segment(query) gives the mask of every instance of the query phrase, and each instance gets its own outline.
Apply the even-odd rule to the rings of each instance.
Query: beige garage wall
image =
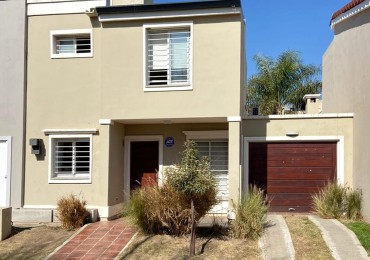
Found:
[[[342,182],[347,184],[352,187],[353,183],[353,115],[349,114],[344,115],[332,114],[321,114],[316,116],[296,115],[261,117],[254,117],[243,119],[243,136],[245,141],[249,140],[285,141],[293,142],[296,141],[340,141],[337,151],[339,160],[337,169],[338,179],[341,177],[343,178]],[[290,137],[286,134],[299,134],[295,137]],[[243,183],[245,189],[247,184]]]

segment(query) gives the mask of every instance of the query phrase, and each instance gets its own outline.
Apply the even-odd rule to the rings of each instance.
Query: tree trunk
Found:
[[[192,212],[191,221],[191,232],[190,249],[190,255],[191,257],[195,256],[195,227],[196,229],[195,222],[195,211],[193,199],[191,199],[191,214]]]

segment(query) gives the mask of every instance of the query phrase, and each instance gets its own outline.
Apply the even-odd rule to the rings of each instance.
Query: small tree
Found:
[[[190,249],[190,256],[195,256],[195,230],[199,219],[206,214],[206,212],[210,210],[212,206],[216,204],[216,183],[213,174],[211,173],[209,160],[205,157],[201,158],[198,156],[195,142],[191,141],[186,141],[184,145],[184,149],[180,163],[174,167],[171,167],[165,170],[165,174],[167,183],[185,194],[189,200],[191,205],[192,217]]]

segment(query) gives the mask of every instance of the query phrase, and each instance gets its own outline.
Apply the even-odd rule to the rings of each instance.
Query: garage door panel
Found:
[[[294,194],[293,193],[305,192],[306,193],[311,193],[313,194],[318,192],[320,188],[321,187],[301,187],[283,186],[277,186],[279,187],[273,186],[269,186],[268,184],[267,189],[267,193],[291,193],[293,197]]]
[[[317,166],[324,167],[328,167],[332,166],[333,162],[332,160],[307,160],[292,160],[286,159],[288,160],[274,161],[268,161],[269,168],[270,167],[312,167]]]
[[[298,213],[302,213],[311,211],[311,206],[297,206],[299,205],[292,207],[294,206],[280,206],[270,205],[269,210],[271,212],[287,212]]]
[[[292,194],[288,193],[275,193],[273,194],[269,194],[268,197],[269,198],[277,200],[287,200],[292,199]],[[300,200],[310,200],[311,198],[311,194],[305,193],[295,193],[294,195],[294,199],[299,201]]]
[[[323,187],[327,185],[328,181],[324,180],[304,180],[300,181],[292,180],[277,180],[273,179],[272,181],[271,178],[268,182],[268,187]]]
[[[293,209],[296,212],[308,212],[311,208],[312,195],[316,193],[329,182],[335,179],[336,173],[336,142],[315,142],[309,143],[295,142],[297,143],[290,142],[282,143],[251,143],[249,147],[250,151],[249,156],[249,178],[250,184],[257,183],[261,188],[266,188],[266,192],[270,201],[270,211],[289,211]]]
[[[292,155],[303,154],[311,155],[324,154],[331,155],[332,153],[332,147],[324,147],[320,148],[316,147],[300,148],[288,147],[290,148],[277,148],[268,150],[267,154],[270,156],[281,155],[281,154]]]
[[[268,169],[269,175],[280,174],[309,174],[313,175],[320,174],[330,174],[333,172],[333,168],[331,167],[318,167],[314,166],[316,167],[293,167],[285,168],[287,167],[282,167],[282,169],[278,167],[269,167]]]
[[[272,200],[273,201],[275,205],[284,206],[290,206],[295,205],[295,207],[300,206],[311,206],[312,202],[312,200],[311,199],[299,200],[292,199],[288,200],[284,199],[285,200],[281,199],[282,200],[277,199],[272,196],[270,200]]]

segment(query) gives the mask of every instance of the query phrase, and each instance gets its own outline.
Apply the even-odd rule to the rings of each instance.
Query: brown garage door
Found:
[[[266,190],[268,198],[270,202],[270,211],[277,212],[286,212],[290,211],[301,212],[306,212],[311,210],[311,195],[315,193],[322,187],[336,178],[336,143],[330,142],[316,142],[304,143],[293,142],[289,143],[249,143],[249,183],[254,184]]]

